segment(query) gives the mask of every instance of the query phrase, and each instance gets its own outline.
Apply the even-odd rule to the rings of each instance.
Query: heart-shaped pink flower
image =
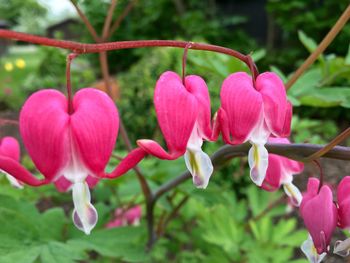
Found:
[[[218,128],[214,124],[211,128],[211,113],[209,93],[206,84],[202,78],[198,76],[192,75],[186,77],[183,83],[181,78],[174,72],[167,71],[161,75],[156,85],[154,96],[154,103],[159,125],[163,134],[168,148],[168,153],[156,142],[152,140],[138,140],[137,143],[144,151],[161,159],[175,160],[184,154],[186,165],[193,177],[193,181],[196,186],[200,188],[206,188],[210,177],[213,171],[213,167],[209,156],[200,149],[204,140],[216,141],[218,134]]]
[[[271,134],[277,137],[288,137],[290,133],[290,128],[292,113],[292,105],[287,101],[286,92],[282,80],[274,73],[268,71],[257,76],[254,86],[251,76],[244,72],[237,72],[227,77],[223,82],[220,95],[221,99],[221,106],[218,112],[220,126],[224,141],[229,144],[240,144],[249,141],[252,145],[248,155],[249,164],[251,169],[250,174],[253,181],[260,187],[263,183],[268,165],[268,153],[264,146]]]

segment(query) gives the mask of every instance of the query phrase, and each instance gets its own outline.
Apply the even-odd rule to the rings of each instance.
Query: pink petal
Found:
[[[305,201],[303,198],[304,205],[301,211],[301,214],[304,220],[304,222],[309,232],[312,237],[314,244],[317,250],[318,254],[325,252],[327,252],[329,243],[330,243],[333,231],[335,230],[337,223],[337,211],[336,207],[333,202],[333,198],[331,189],[328,186],[324,185],[318,194],[312,198]]]
[[[69,190],[71,188],[72,184],[72,183],[63,176],[59,176],[54,183],[56,188],[59,192],[65,192]]]
[[[230,133],[233,138],[233,144],[239,144],[245,142],[252,131],[257,125],[259,120],[262,116],[263,105],[262,102],[262,98],[258,91],[254,89],[251,77],[244,72],[237,72],[227,77],[223,82],[220,95],[221,99],[221,108],[226,112]],[[225,125],[224,123],[220,123],[220,126]],[[227,134],[225,136],[227,140]]]
[[[281,132],[280,136],[283,137],[289,137],[291,133],[291,124],[293,113],[293,108],[292,104],[288,101],[287,102],[287,106],[285,118],[282,134]]]
[[[348,229],[350,226],[350,197],[349,197],[345,199],[340,203],[337,205],[339,205],[338,212],[339,223],[339,227],[343,229]]]
[[[46,184],[48,184],[50,181],[46,179],[44,180],[40,180],[38,179],[23,167],[20,163],[16,161],[11,158],[5,157],[0,155],[0,169],[4,171],[14,177],[18,180],[29,185],[34,186],[40,186]]]
[[[228,118],[226,113],[224,109],[222,107],[218,109],[217,117],[218,121],[216,122],[220,123],[217,125],[221,131],[223,139],[226,144],[234,144],[231,138],[230,128]]]
[[[307,187],[307,191],[304,193],[303,194],[302,202],[300,206],[300,212],[302,213],[303,208],[307,201],[309,201],[309,200],[317,195],[319,186],[319,180],[316,178],[309,178],[308,181]]]
[[[268,164],[269,164],[266,172],[266,176],[261,187],[265,190],[270,191],[274,191],[278,190],[281,185],[282,168],[281,165],[282,163],[279,155],[269,154],[268,160]]]
[[[72,183],[63,176],[61,176],[54,182],[56,189],[60,192],[66,192],[71,189]],[[87,184],[88,182],[89,188],[94,188],[99,181],[99,178],[95,177],[89,175],[86,179]]]
[[[67,113],[67,100],[63,94],[55,90],[41,90],[31,95],[27,100],[22,108],[20,115],[20,132],[25,146],[34,163],[40,172],[47,178],[51,180],[55,177],[58,172],[67,161],[69,157],[68,153],[69,139],[68,130],[69,120],[69,116]]]
[[[19,162],[20,158],[20,147],[18,142],[15,138],[7,136],[0,139],[0,155],[11,158],[14,160]]]
[[[196,97],[198,104],[198,113],[197,122],[201,137],[211,141],[213,131],[211,127],[211,112],[210,99],[209,95],[208,88],[205,82],[201,77],[194,75],[190,75],[185,78],[185,86],[188,91]]]
[[[137,221],[141,218],[142,212],[141,206],[138,205],[131,208],[125,212],[125,217],[129,225],[131,225],[136,221]]]
[[[337,197],[338,203],[341,203],[350,197],[350,176],[345,176],[340,182],[337,189]]]
[[[266,72],[259,75],[256,80],[256,87],[262,96],[263,101],[264,105],[264,111],[265,121],[272,134],[279,137],[288,133],[290,122],[291,116],[291,109],[287,102],[286,92],[282,80],[275,73],[271,72]],[[287,111],[289,115],[287,119],[286,118]]]
[[[117,137],[119,125],[119,119],[117,110],[115,105],[108,95],[101,91],[90,88],[86,88],[78,91],[74,97],[73,104],[74,112],[71,116],[71,123],[72,135],[85,164],[91,171],[97,174],[103,171],[108,162],[113,150]]]
[[[164,136],[167,146],[169,150],[169,154],[166,154],[157,143],[148,141],[140,140],[138,141],[138,145],[150,154],[157,156],[159,158],[165,157],[165,159],[174,158],[173,156],[179,156],[185,154],[186,146],[198,115],[198,104],[195,96],[192,95],[183,85],[180,77],[174,72],[167,71],[161,75],[156,85],[154,97],[154,102],[159,125]]]
[[[98,175],[99,177],[110,178],[115,178],[120,176],[124,174],[134,167],[145,157],[147,153],[142,149],[140,148],[136,148],[129,153],[118,165],[110,174],[102,172]]]
[[[169,153],[164,150],[158,143],[152,140],[144,139],[140,139],[142,140],[137,140],[137,145],[147,153],[148,153],[160,159],[171,160],[172,160],[176,159],[182,155],[183,155],[183,151],[174,151],[174,150]]]

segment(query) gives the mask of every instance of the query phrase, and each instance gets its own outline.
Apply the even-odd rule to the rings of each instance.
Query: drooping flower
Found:
[[[350,231],[350,176],[345,176],[341,181],[338,186],[337,190],[338,212],[338,226],[343,229],[346,229]],[[334,248],[334,253],[344,257],[348,256],[350,253],[350,238],[347,239],[343,241],[340,240],[336,241]]]
[[[114,214],[115,218],[108,223],[106,225],[107,228],[111,228],[130,225],[136,226],[140,224],[140,220],[142,215],[142,211],[141,206],[137,205],[125,211],[123,209],[119,208],[116,209]]]
[[[305,225],[308,230],[313,242],[313,246],[307,246],[310,248],[307,252],[305,246],[303,249],[304,253],[308,255],[308,259],[314,254],[313,247],[314,247],[319,255],[325,252],[328,252],[332,234],[336,227],[337,223],[337,209],[333,201],[332,192],[329,186],[323,185],[319,191],[319,180],[315,178],[310,178],[307,187],[307,192],[303,195],[303,199],[300,208],[300,213]]]
[[[268,191],[275,191],[279,189],[282,184],[284,189],[291,202],[295,206],[299,206],[302,199],[302,195],[298,188],[292,183],[294,174],[298,174],[302,172],[304,168],[303,163],[292,160],[285,157],[273,154],[268,154],[268,167],[266,172],[266,176],[262,184],[262,188]],[[290,144],[289,140],[285,138],[278,138],[270,137],[267,142],[273,143]]]
[[[2,156],[10,158],[17,162],[21,161],[20,160],[20,147],[18,142],[15,138],[8,136],[1,138],[0,141],[0,156]],[[23,184],[11,175],[8,173],[0,169],[0,172],[4,173],[6,177],[12,186],[22,189],[23,188]]]
[[[18,163],[11,162],[8,158],[0,158],[0,168],[6,171],[20,180],[31,185],[39,185],[54,182],[60,187],[67,186],[67,181],[71,184],[74,206],[73,219],[76,226],[88,235],[97,222],[97,213],[91,202],[90,191],[87,183],[88,177],[99,177],[104,176],[104,169],[111,155],[118,134],[119,122],[118,112],[112,100],[103,92],[90,88],[86,88],[77,92],[72,102],[73,112],[68,114],[68,103],[66,97],[61,93],[55,90],[42,90],[31,95],[25,103],[20,114],[20,131],[24,144],[36,167],[44,176],[46,180],[40,180],[33,176]]]
[[[271,134],[277,137],[288,137],[290,133],[290,128],[292,113],[292,105],[287,101],[286,92],[282,80],[274,73],[268,71],[257,76],[254,86],[251,76],[244,72],[237,72],[227,77],[223,82],[220,95],[221,99],[221,106],[218,112],[219,122],[224,141],[229,144],[240,144],[248,141],[253,145],[248,154],[248,158],[250,169],[250,174],[252,181],[260,187],[263,183],[268,165],[268,152],[264,146]]]
[[[201,147],[204,140],[216,140],[218,131],[217,126],[211,127],[211,120],[210,101],[208,89],[203,79],[198,76],[192,75],[186,77],[184,83],[176,73],[168,71],[161,75],[156,85],[154,96],[154,101],[158,122],[166,142],[168,149],[168,153],[156,142],[152,140],[138,140],[137,142],[140,147],[149,154],[161,159],[172,160],[176,159],[184,155],[186,165],[193,177],[194,184],[199,188],[206,188],[210,177],[213,171],[213,167],[209,156],[202,151]]]

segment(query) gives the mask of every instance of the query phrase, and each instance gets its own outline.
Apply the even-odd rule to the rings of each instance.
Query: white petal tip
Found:
[[[211,160],[207,154],[205,153],[199,148],[200,149],[195,151],[191,150],[187,150],[184,157],[186,165],[193,177],[193,184],[199,189],[206,189],[208,185],[209,181],[210,178],[213,172],[213,166],[211,162]]]
[[[311,236],[309,236],[307,240],[305,240],[301,246],[301,249],[302,251],[306,256],[310,263],[318,263],[322,262],[322,261],[326,255],[326,253],[318,254],[316,249],[314,246]]]
[[[266,175],[266,171],[268,166],[268,153],[266,149],[263,144],[253,144],[248,153],[248,161],[250,168],[250,177],[253,182],[258,186],[260,187],[262,185]]]
[[[341,241],[339,240],[335,242],[333,253],[338,255],[342,257],[346,257],[350,255],[350,238],[346,239],[347,240]]]
[[[74,208],[75,208],[72,214],[73,221],[76,227],[80,230],[84,232],[85,234],[89,235],[91,231],[96,225],[98,219],[98,215],[96,210],[90,202],[91,201],[89,188],[86,182],[80,183],[74,183],[72,189]]]

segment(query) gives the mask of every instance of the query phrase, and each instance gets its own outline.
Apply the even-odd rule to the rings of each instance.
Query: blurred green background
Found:
[[[265,193],[250,182],[246,158],[234,159],[226,166],[215,173],[206,191],[195,190],[190,181],[163,196],[156,206],[156,225],[169,216],[178,203],[186,197],[186,203],[164,230],[159,226],[160,238],[149,254],[144,251],[147,237],[145,216],[140,225],[106,229],[105,224],[111,220],[115,209],[141,203],[145,215],[144,199],[134,173],[130,172],[118,180],[100,182],[92,193],[99,215],[99,224],[89,237],[74,228],[71,219],[72,204],[70,194],[58,193],[52,185],[34,189],[26,186],[22,191],[11,188],[4,177],[0,177],[0,262],[238,262],[307,262],[299,250],[300,244],[308,237],[298,217],[298,211],[289,211],[286,204],[279,203],[267,213],[263,212],[282,196],[283,192]],[[347,0],[266,0],[139,0],[109,40],[172,39],[210,43],[235,49],[243,53],[251,53],[261,71],[275,71],[286,82],[323,38],[349,3]],[[294,106],[293,133],[291,139],[295,142],[326,143],[347,127],[350,116],[350,27],[346,25],[334,41],[287,93]],[[108,52],[108,62],[114,88],[118,96],[116,103],[133,145],[137,139],[146,138],[162,141],[153,106],[153,91],[157,79],[162,72],[169,70],[181,73],[182,50],[173,48],[147,48]],[[0,117],[16,118],[23,103],[30,94],[42,88],[65,90],[65,50],[0,40]],[[33,0],[1,0],[0,5],[0,27],[40,35],[83,42],[94,42],[68,0],[37,1]],[[190,50],[188,54],[187,74],[201,75],[206,81],[211,95],[212,113],[220,106],[219,96],[221,83],[230,73],[248,70],[244,64],[232,57],[208,52]],[[75,90],[86,87],[104,88],[97,54],[79,56],[72,64],[72,85]],[[183,158],[171,162],[148,158],[139,165],[153,189],[180,174],[185,168]],[[75,0],[97,31],[101,33],[110,1],[106,0]],[[346,172],[345,163],[327,163],[327,178],[335,185]],[[296,183],[305,190],[306,178],[318,172],[312,166],[308,166]],[[130,1],[119,0],[112,19],[119,17]],[[217,143],[205,144],[205,152],[212,153],[224,144],[220,139]],[[124,145],[119,137],[115,153],[121,156],[126,156]],[[5,127],[1,135],[18,135],[17,127]],[[24,151],[22,161],[34,173],[35,168]],[[324,262],[342,262],[339,258],[329,256]],[[112,169],[119,161],[111,160],[108,169]]]

